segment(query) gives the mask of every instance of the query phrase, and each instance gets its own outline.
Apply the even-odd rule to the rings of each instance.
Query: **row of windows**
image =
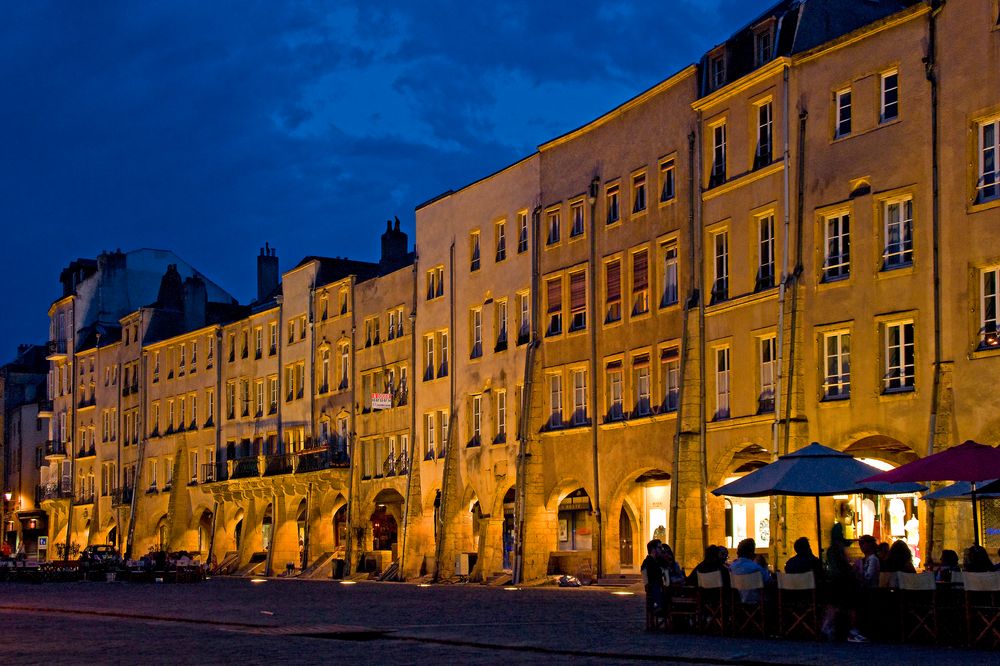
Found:
[[[406,458],[409,447],[409,436],[406,432],[384,437],[361,440],[359,444],[361,459],[361,465],[362,477],[367,479],[393,475],[399,473],[404,473],[406,466]]]
[[[502,263],[508,258],[508,233],[506,220],[499,220],[493,224],[494,263]],[[516,214],[515,226],[516,234],[516,251],[519,255],[528,251],[529,242],[528,211],[522,211]],[[470,232],[469,245],[470,257],[469,261],[470,271],[474,272],[480,270],[482,263],[482,233],[478,229]],[[443,268],[429,270],[428,277],[427,301],[443,295]],[[436,277],[440,269],[440,278],[432,284],[432,273]]]
[[[386,315],[386,325],[384,341],[389,341],[403,337],[404,333],[404,307],[397,307],[388,311]],[[364,325],[365,329],[365,341],[364,345],[366,348],[383,342],[381,324],[381,318],[378,314],[365,319]]]
[[[192,341],[169,347],[165,351],[157,350],[152,351],[152,382],[158,383],[163,372],[168,380],[188,374],[193,374],[198,371],[199,357],[199,345],[197,339]],[[204,347],[205,353],[205,369],[211,369],[214,365],[214,337],[209,336]],[[230,358],[234,359],[235,349],[235,333],[230,333]],[[166,368],[161,366],[161,357],[163,361],[162,365]]]
[[[319,316],[321,321],[325,321],[332,316],[337,315],[346,315],[349,310],[349,292],[347,288],[343,288],[338,291],[336,298],[335,310],[331,313],[330,302],[330,294],[324,290],[319,297]]]
[[[408,369],[406,365],[390,366],[367,372],[361,374],[362,400],[363,412],[375,410],[389,409],[400,406],[405,406],[408,402]]]
[[[150,403],[149,422],[149,436],[154,437],[162,434],[167,435],[177,432],[188,430],[195,430],[201,427],[210,427],[214,425],[213,421],[215,408],[215,392],[213,388],[205,389],[203,421],[199,421],[199,401],[197,392],[192,392],[162,401],[157,400]],[[164,409],[163,415],[165,419],[162,423],[164,428],[161,434],[161,405]],[[136,417],[135,432],[138,433],[138,419]]]
[[[900,114],[899,85],[899,76],[897,68],[880,73],[879,82],[879,123],[886,123],[898,119]],[[839,139],[850,135],[854,129],[852,123],[852,85],[834,92],[834,138]]]

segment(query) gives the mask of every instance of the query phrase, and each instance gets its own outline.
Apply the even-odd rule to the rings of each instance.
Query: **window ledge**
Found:
[[[753,425],[762,425],[766,424],[769,428],[776,418],[773,413],[768,414],[760,415],[755,414],[747,416],[730,417],[716,421],[708,421],[706,424],[706,431],[728,430]]]
[[[1000,357],[1000,347],[983,347],[979,346],[972,350],[968,355],[969,360]]]
[[[877,279],[884,279],[902,276],[911,276],[915,271],[914,263],[912,262],[888,267],[882,266],[876,273]]]
[[[976,203],[974,200],[969,202],[966,208],[966,212],[970,214],[993,209],[1000,207],[1000,197],[980,203]]]

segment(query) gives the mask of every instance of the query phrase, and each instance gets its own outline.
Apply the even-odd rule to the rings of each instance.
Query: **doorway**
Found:
[[[621,510],[619,522],[620,558],[621,567],[626,568],[631,568],[634,563],[634,552],[632,522],[624,506]]]

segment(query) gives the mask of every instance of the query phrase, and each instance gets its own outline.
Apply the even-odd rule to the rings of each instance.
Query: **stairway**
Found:
[[[641,574],[627,573],[629,574],[608,574],[597,580],[596,585],[600,587],[629,587],[636,584],[641,584],[642,580]]]
[[[263,575],[267,562],[267,551],[263,552],[257,552],[252,555],[247,565],[237,571],[234,575],[245,577],[259,575]]]
[[[298,578],[307,579],[327,579],[332,577],[333,567],[333,559],[334,553],[330,551],[323,553],[311,564],[303,571],[298,576]]]

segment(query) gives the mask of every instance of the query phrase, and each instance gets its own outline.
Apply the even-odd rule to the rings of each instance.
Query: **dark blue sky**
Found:
[[[445,190],[466,184],[526,155],[540,143],[583,124],[690,63],[771,4],[757,0],[667,0],[660,2],[328,2],[45,2],[6,2],[0,12],[0,195],[2,311],[0,361],[13,357],[16,342],[45,340],[47,307],[59,294],[58,273],[73,257],[93,257],[103,249],[170,248],[245,302],[255,290],[255,255],[266,240],[277,247],[283,271],[309,253],[375,259],[384,221],[397,214],[413,240],[413,207]]]

